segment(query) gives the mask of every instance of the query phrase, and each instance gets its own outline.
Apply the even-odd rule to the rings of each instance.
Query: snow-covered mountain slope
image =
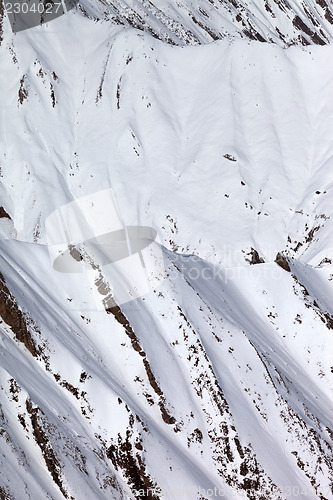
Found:
[[[154,14],[152,2],[145,4],[147,22],[157,37],[180,45],[211,40],[203,28],[185,13],[190,9],[195,18],[200,7],[212,15],[210,27],[226,39],[196,46],[178,47],[112,21],[110,15],[131,24],[130,8],[142,11],[142,6],[110,4],[85,4],[47,25],[13,35],[5,16],[1,49],[1,198],[0,313],[1,317],[0,498],[71,498],[78,499],[163,498],[332,498],[332,279],[332,141],[333,120],[331,46],[285,47],[239,38],[239,22],[225,12],[228,4],[161,4],[157,7],[176,18],[184,30]],[[50,215],[65,204],[109,188],[113,190],[122,222],[127,226],[150,226],[158,232],[156,245],[163,254],[163,275],[149,293],[131,302],[103,309],[103,300],[84,274],[60,273],[54,269],[48,253],[46,223]],[[290,12],[303,18],[306,6],[274,4],[286,45],[296,43],[298,35]],[[277,41],[268,14],[256,2],[246,7],[255,29]],[[324,31],[330,41],[329,7],[313,3],[321,23],[310,28]],[[106,211],[95,225],[109,224],[110,213]],[[99,278],[107,285],[106,267]],[[148,31],[141,18],[137,26]]]
[[[219,0],[184,0],[180,2],[175,2],[168,0],[138,0],[104,0],[99,2],[95,0],[86,0],[79,5],[83,13],[96,19],[106,19],[120,25],[141,29],[168,43],[177,45],[205,43],[227,37],[234,36],[247,39],[272,42],[282,45],[304,45],[313,44],[324,45],[331,42],[333,31],[333,8],[331,3],[324,0],[287,1],[283,0],[262,0],[251,2],[232,0],[223,1]]]

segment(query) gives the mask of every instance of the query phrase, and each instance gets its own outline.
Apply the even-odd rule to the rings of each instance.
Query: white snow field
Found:
[[[6,13],[3,18],[0,54],[0,237],[0,500],[97,499],[314,499],[333,499],[332,449],[333,295],[333,197],[333,61],[331,6],[325,2],[253,2],[249,4],[208,2],[101,2],[85,3],[46,25],[13,34]],[[150,285],[123,302],[114,295],[109,249],[92,245],[84,258],[79,253],[88,238],[136,227],[151,229],[141,237],[153,251],[144,266],[138,248],[137,267],[118,266],[129,282],[142,274]],[[66,251],[66,241],[75,266],[82,261],[82,272],[65,272],[55,265],[57,254]],[[242,25],[237,11],[266,42]],[[307,29],[293,18],[310,19],[304,12],[313,12]],[[216,40],[201,26],[203,13],[210,31],[214,31]],[[69,206],[79,206],[83,217],[71,215]]]

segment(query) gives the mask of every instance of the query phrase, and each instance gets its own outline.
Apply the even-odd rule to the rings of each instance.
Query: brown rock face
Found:
[[[3,276],[0,272],[0,315],[3,320],[12,330],[18,340],[23,343],[33,356],[37,357],[40,353],[29,331],[23,314],[14,298],[7,287]]]
[[[2,206],[0,206],[0,218],[7,218],[11,220],[12,220],[10,216]]]
[[[276,255],[275,262],[286,271],[289,272],[291,272],[291,270],[287,259],[280,253],[279,253]]]

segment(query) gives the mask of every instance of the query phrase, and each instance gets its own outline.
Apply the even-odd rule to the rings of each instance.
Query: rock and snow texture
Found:
[[[333,276],[332,181],[333,80],[332,15],[329,4],[321,2],[189,2],[84,2],[75,10],[45,26],[12,35],[7,17],[3,17],[1,50],[0,263],[0,499],[80,499],[166,498],[332,499],[332,388]],[[157,231],[166,271],[160,284],[148,294],[127,304],[100,311],[85,274],[62,274],[53,270],[48,254],[45,226],[46,217],[65,203],[111,187],[125,225],[153,227]]]
[[[312,44],[325,45],[331,41],[333,33],[333,10],[331,2],[324,0],[287,1],[283,0],[258,0],[251,2],[232,0],[184,0],[177,2],[170,0],[118,0],[97,2],[93,0],[85,0],[81,5],[81,9],[84,14],[95,18],[108,20],[116,24],[143,30],[172,45],[197,44],[211,42],[222,38],[236,36],[240,38],[247,39],[272,42],[281,45],[307,45]]]

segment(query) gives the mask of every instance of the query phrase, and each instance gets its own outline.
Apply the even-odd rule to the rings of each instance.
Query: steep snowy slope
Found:
[[[194,44],[210,42],[226,37],[235,36],[248,39],[273,42],[283,46],[296,44],[303,45],[313,44],[324,45],[331,42],[333,31],[333,10],[331,2],[323,0],[288,1],[282,0],[261,0],[249,3],[245,1],[231,0],[224,1],[218,0],[185,0],[181,2],[175,2],[168,0],[124,0],[106,1],[86,0],[79,5],[85,15],[101,19],[109,20],[119,25],[131,26],[149,32],[154,36],[170,44]]]
[[[200,8],[212,14],[210,27],[226,38],[213,43],[180,48],[163,42],[146,33],[111,22],[111,16],[126,24],[134,24],[130,8],[142,12],[140,4],[85,4],[47,25],[13,35],[6,16],[1,50],[0,101],[1,106],[0,313],[1,317],[0,498],[69,498],[80,499],[161,498],[333,498],[332,457],[332,189],[333,69],[330,64],[333,47],[301,46],[285,48],[240,37],[239,21],[227,14],[228,4],[158,4],[159,9],[179,22],[184,30],[155,12],[149,1],[144,6],[150,29],[137,17],[137,26],[179,44],[210,41],[206,30],[186,14],[189,9],[196,20]],[[130,302],[107,306],[100,284],[109,292],[109,266],[96,267],[99,281],[89,281],[87,273],[62,273],[53,268],[49,253],[50,215],[76,199],[88,219],[87,196],[103,197],[112,187],[121,225],[152,227],[157,233],[155,247],[162,273],[149,292]],[[304,16],[307,6],[275,4],[278,23],[288,46],[298,40],[293,16]],[[266,39],[278,40],[267,15],[258,3],[245,7],[254,27]],[[330,41],[329,6],[310,3],[321,23],[310,28]],[[92,231],[110,227],[111,212],[109,208],[90,224]],[[73,257],[79,253],[78,241],[69,241]],[[109,20],[95,22],[91,16],[103,16]],[[60,228],[69,221],[59,219]]]

